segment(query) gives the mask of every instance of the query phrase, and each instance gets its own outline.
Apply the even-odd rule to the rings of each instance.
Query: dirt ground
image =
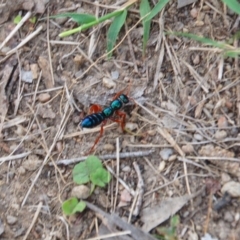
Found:
[[[86,31],[63,38],[58,36],[62,31],[74,28],[76,24],[66,18],[47,19],[48,15],[66,12],[86,13],[101,16],[122,5],[125,1],[62,1],[24,1],[2,0],[0,4],[0,44],[7,38],[16,25],[12,20],[20,13],[24,16],[31,10],[37,21],[35,25],[28,21],[18,30],[0,50],[0,114],[1,118],[0,161],[0,239],[87,239],[112,233],[111,239],[153,239],[159,232],[157,226],[170,227],[170,216],[177,214],[181,218],[176,230],[177,237],[164,239],[213,240],[240,239],[240,179],[239,152],[240,136],[240,85],[239,62],[237,58],[224,58],[218,49],[210,48],[190,39],[163,34],[166,30],[192,33],[219,41],[226,41],[233,46],[238,47],[238,40],[230,40],[239,27],[239,17],[217,0],[201,1],[177,9],[177,1],[170,1],[162,12],[153,19],[145,58],[142,57],[142,32],[137,3],[129,9],[126,23],[117,40],[118,45],[109,61],[106,57],[106,33],[110,22],[104,22]],[[97,188],[87,200],[90,204],[84,212],[68,217],[62,213],[61,204],[71,196],[74,185],[72,175],[73,164],[60,165],[58,161],[84,157],[99,134],[100,128],[84,130],[79,129],[79,122],[86,115],[91,104],[108,106],[115,93],[126,88],[125,93],[133,100],[122,109],[126,114],[126,130],[124,134],[118,124],[108,120],[103,136],[96,147],[94,154],[104,161],[105,166],[113,171],[111,183],[105,188]],[[16,50],[9,52],[39,28],[39,33]],[[122,227],[119,220],[111,220],[112,212],[130,223]],[[132,236],[128,232],[118,237],[113,234],[131,230]],[[133,217],[134,209],[137,213],[137,218]],[[144,185],[139,185],[142,176]],[[158,1],[150,1],[152,6]],[[141,238],[136,238],[139,230]]]

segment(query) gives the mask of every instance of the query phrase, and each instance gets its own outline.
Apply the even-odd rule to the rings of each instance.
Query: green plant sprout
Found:
[[[176,215],[172,217],[170,221],[170,227],[166,228],[167,227],[160,227],[156,229],[156,230],[158,234],[156,235],[157,239],[166,240],[177,240],[177,228],[180,222],[179,216],[177,215]]]
[[[22,19],[22,17],[19,13],[14,19],[14,21],[13,19],[14,24],[19,24]],[[35,24],[37,19],[35,15],[34,17],[32,17],[28,20],[31,24]]]
[[[139,0],[130,0],[125,4],[121,8],[117,10],[107,14],[97,19],[94,15],[87,14],[69,13],[64,13],[53,16],[50,18],[68,17],[75,21],[80,26],[76,28],[69,30],[63,32],[59,34],[60,37],[64,37],[86,30],[107,20],[113,19],[112,23],[111,23],[107,33],[107,47],[108,57],[112,56],[113,49],[120,31],[126,20],[127,15],[129,7],[135,3]],[[149,0],[140,0],[140,8],[139,10],[143,27],[143,55],[145,55],[146,47],[150,32],[150,25],[152,18],[158,14],[165,6],[170,0],[159,0],[157,4],[151,9],[149,2]]]
[[[209,38],[204,37],[189,33],[177,32],[166,32],[166,34],[184,37],[197,41],[205,45],[211,46],[216,48],[220,49],[224,57],[239,57],[240,53],[240,48],[235,47],[226,42],[220,42],[213,40]],[[222,0],[222,2],[226,4],[231,10],[240,15],[240,3],[236,0],[232,0],[230,1],[226,0]],[[240,31],[238,31],[233,37],[233,39],[236,38],[238,39],[240,35]]]
[[[91,183],[91,194],[95,188],[95,186],[104,187],[105,187],[106,184],[110,182],[111,178],[111,176],[109,172],[104,168],[103,167],[102,162],[95,156],[91,155],[83,162],[76,164],[74,168],[72,173],[73,175],[73,181],[78,184],[82,184]],[[81,212],[85,210],[86,205],[84,201],[80,200],[80,201],[75,197],[73,197],[63,202],[62,206],[62,210],[65,215],[71,215],[77,212]]]

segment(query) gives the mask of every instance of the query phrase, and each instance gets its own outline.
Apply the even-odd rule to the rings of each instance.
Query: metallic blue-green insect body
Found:
[[[97,113],[93,113],[85,117],[80,123],[80,127],[83,128],[92,128],[97,126],[103,122],[103,121],[112,116],[113,116],[114,112],[121,109],[123,106],[123,105],[128,103],[129,102],[129,98],[126,95],[122,94],[116,99],[114,100],[110,103],[110,106],[103,109],[102,112]]]

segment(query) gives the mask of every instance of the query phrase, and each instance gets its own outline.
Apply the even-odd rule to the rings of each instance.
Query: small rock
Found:
[[[112,80],[117,80],[119,77],[119,72],[117,71],[112,71],[111,74]]]
[[[125,165],[122,169],[123,172],[130,172],[131,170],[131,168],[128,164],[126,167]]]
[[[17,125],[17,128],[15,132],[18,136],[23,136],[25,132],[22,126],[21,125]]]
[[[221,182],[224,184],[230,181],[231,179],[231,178],[227,173],[223,172],[221,174]]]
[[[161,172],[165,169],[166,163],[165,161],[161,161],[158,168],[158,171]]]
[[[17,222],[17,218],[13,216],[9,215],[5,218],[7,219],[7,223],[10,225],[12,225],[16,223]]]
[[[172,162],[170,161],[175,161],[177,159],[177,155],[171,155],[168,160],[168,161]]]
[[[109,88],[113,88],[117,85],[116,84],[112,79],[104,77],[103,80],[103,85],[108,88],[111,89]]]
[[[183,152],[186,153],[193,153],[194,151],[193,145],[189,144],[185,145],[183,145],[182,148]]]
[[[231,181],[226,183],[225,183],[222,188],[221,191],[224,195],[225,192],[227,192],[231,195],[229,196],[236,197],[240,197],[240,184],[239,182]]]
[[[125,189],[121,192],[120,201],[126,202],[130,202],[132,199],[132,197],[130,193],[128,192],[130,191],[128,191]]]
[[[39,69],[37,64],[35,63],[36,64],[31,64],[30,67],[32,74],[32,76],[33,80],[38,78],[39,73]]]
[[[29,171],[34,171],[41,165],[42,161],[40,161],[38,157],[35,155],[30,155],[27,160],[22,163],[22,167]]]
[[[193,60],[193,64],[196,65],[198,65],[200,62],[200,57],[198,53],[194,58]]]
[[[87,199],[90,195],[90,190],[87,186],[83,185],[79,185],[81,186],[75,186],[72,190],[71,195],[72,197],[76,197],[80,199]]]
[[[108,195],[104,193],[100,193],[102,194],[98,195],[98,201],[100,205],[104,208],[109,208],[110,207],[110,203],[108,197]]]
[[[240,213],[238,212],[237,212],[234,217],[235,222],[238,222],[240,218]]]
[[[115,148],[113,144],[104,144],[103,149],[107,151],[113,151]]]
[[[200,20],[195,22],[195,26],[200,27],[204,25],[204,22]]]
[[[56,116],[56,114],[55,114],[50,106],[40,106],[38,109],[38,115],[39,115],[43,118],[45,119],[46,118],[54,119]]]
[[[147,132],[149,136],[155,136],[156,134],[156,130],[148,130]]]
[[[38,100],[42,103],[44,103],[50,100],[51,98],[50,94],[48,93],[41,93],[40,95],[39,93]]]
[[[171,154],[172,155],[173,154],[173,150],[170,148],[164,148],[164,149],[160,151],[160,155],[163,161],[164,160],[168,160]]]
[[[127,122],[125,126],[125,127],[131,131],[138,129],[138,125],[135,123]]]
[[[197,141],[202,141],[203,139],[202,135],[196,133],[195,132],[194,137]]]
[[[24,82],[28,83],[32,83],[33,82],[33,78],[32,73],[31,71],[26,71],[22,70],[21,73],[21,80]]]
[[[221,116],[218,120],[218,128],[226,128],[228,126],[228,122],[225,116]]]
[[[231,223],[232,222],[234,221],[234,217],[229,211],[225,211],[224,214],[224,220]]]
[[[24,234],[26,231],[27,230],[23,227],[19,228],[16,232],[15,231],[14,238],[17,238]]]
[[[192,8],[194,9],[191,9],[190,14],[193,18],[197,18],[198,14],[198,10],[196,8]]]
[[[18,169],[18,173],[21,175],[24,175],[26,172],[25,168],[22,166],[21,165]]]
[[[61,141],[58,141],[56,144],[56,148],[59,153],[61,153],[63,150],[63,146]]]
[[[215,135],[215,139],[219,141],[220,140],[222,140],[227,137],[227,132],[223,130],[221,131],[217,130],[219,131],[216,131]]]

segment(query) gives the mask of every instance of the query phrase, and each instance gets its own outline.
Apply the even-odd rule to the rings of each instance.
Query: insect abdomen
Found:
[[[89,115],[84,118],[80,123],[80,126],[83,128],[92,128],[98,126],[105,118],[105,116],[101,113],[95,113],[90,115]]]

